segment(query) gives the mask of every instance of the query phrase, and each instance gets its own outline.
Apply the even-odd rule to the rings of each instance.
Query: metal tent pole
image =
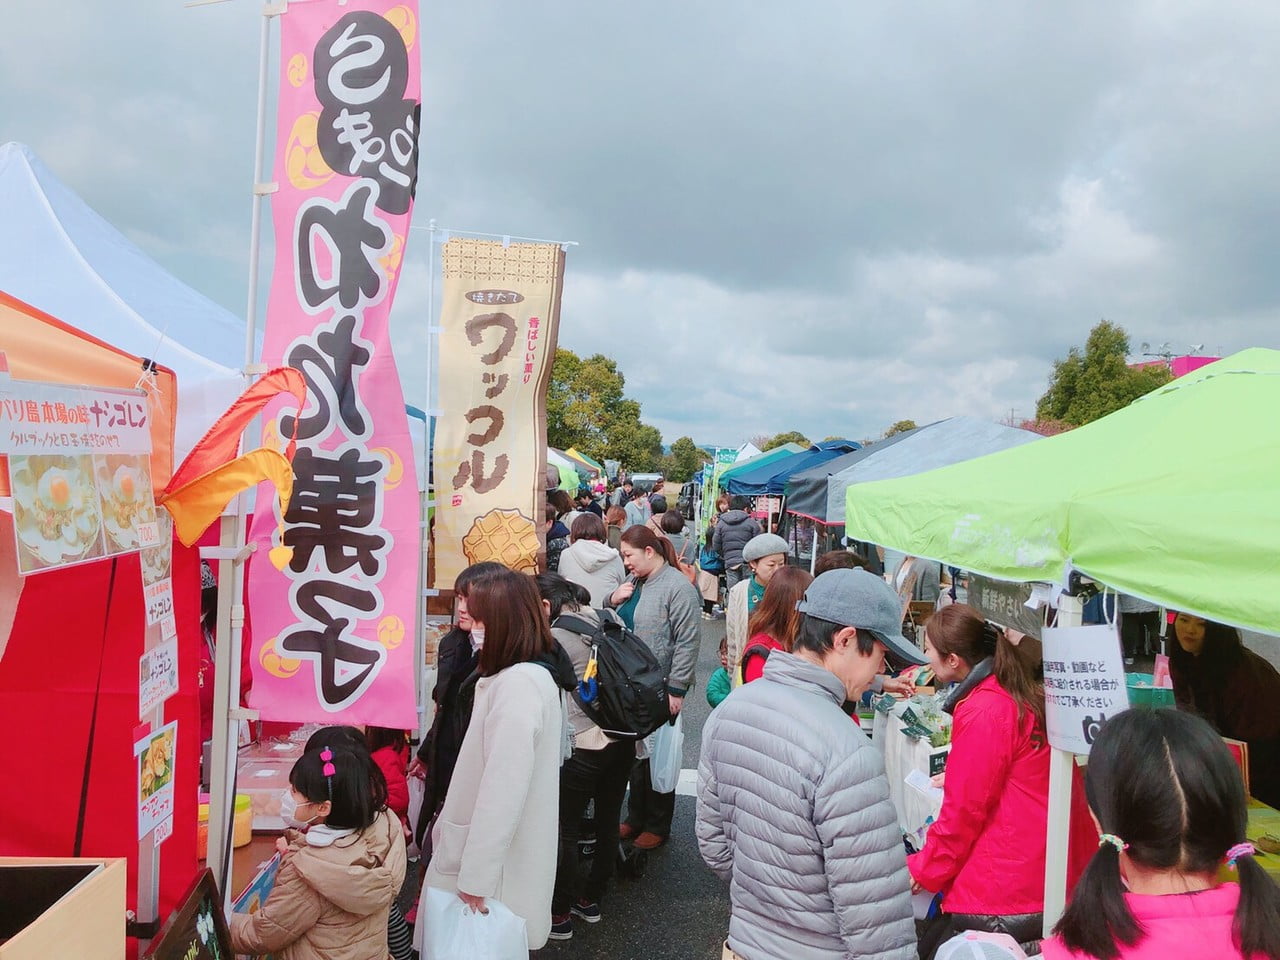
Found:
[[[429,596],[439,592],[428,587],[428,568],[430,556],[430,516],[434,503],[430,472],[433,425],[435,414],[432,395],[435,377],[435,338],[440,331],[435,322],[435,251],[437,228],[435,219],[430,219],[428,229],[428,292],[424,412],[425,418],[423,451],[420,465],[422,489],[420,496],[420,525],[422,540],[418,575],[417,620],[415,634],[415,687],[420,728],[425,724],[427,691],[424,683],[427,605]]]
[[[1075,759],[1072,753],[1051,747],[1047,822],[1044,915],[1044,935],[1048,937],[1065,909],[1072,791],[1072,777]],[[1063,595],[1058,603],[1058,626],[1078,626],[1082,624],[1083,602],[1079,597]]]
[[[234,516],[223,516],[219,548],[204,553],[218,558],[218,613],[215,650],[214,714],[208,843],[208,861],[229,912],[232,897],[230,837],[232,830],[239,720],[256,718],[252,711],[245,711],[239,706],[240,668],[244,618],[244,565],[252,549],[246,546],[248,494],[240,494]],[[256,334],[260,277],[261,228],[264,198],[277,190],[276,184],[264,182],[269,59],[271,19],[286,13],[288,0],[277,0],[263,5],[260,35],[259,68],[245,340],[245,377],[250,378],[261,372],[255,365]]]

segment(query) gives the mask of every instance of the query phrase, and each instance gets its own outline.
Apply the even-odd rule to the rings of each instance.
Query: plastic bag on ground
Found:
[[[657,729],[649,738],[650,760],[650,778],[653,789],[659,793],[671,793],[675,791],[682,766],[684,737],[683,728],[683,713],[677,715],[674,724],[665,724]]]
[[[426,886],[422,894],[426,902],[420,910],[416,942],[423,960],[528,960],[529,954],[525,920],[494,899],[486,900],[487,914],[471,911],[454,893]]]

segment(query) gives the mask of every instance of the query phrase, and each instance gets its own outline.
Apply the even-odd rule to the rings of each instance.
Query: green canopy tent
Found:
[[[847,523],[851,535],[1006,581],[1064,583],[1072,568],[1113,589],[1171,608],[1191,611],[1210,619],[1270,633],[1280,632],[1280,502],[1276,478],[1280,477],[1280,351],[1255,348],[1210,364],[1085,427],[970,461],[908,477],[851,486],[846,493]]]
[[[1280,352],[1255,348],[1210,364],[1085,427],[1020,447],[918,475],[851,486],[846,493],[847,527],[859,536],[910,553],[1008,581],[1066,583],[1072,568],[1107,586],[1159,604],[1239,626],[1280,634],[1280,507],[1276,479],[1280,472],[1280,435],[1274,418],[1280,409]],[[1065,898],[1072,755],[1055,747],[1051,753],[1044,917],[1046,933],[1062,912]],[[1059,623],[1079,622],[1078,598],[1064,597]]]
[[[605,472],[604,466],[594,459],[572,447],[565,451],[566,456],[577,461],[586,466],[595,476],[602,476]]]

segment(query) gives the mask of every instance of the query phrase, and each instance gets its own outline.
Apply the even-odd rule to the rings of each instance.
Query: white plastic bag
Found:
[[[684,738],[683,727],[683,712],[676,716],[674,724],[664,724],[649,736],[650,760],[650,778],[653,789],[659,793],[671,793],[675,791],[682,767]]]
[[[487,914],[471,911],[454,893],[430,887],[424,887],[425,909],[420,910],[420,919],[425,913],[425,920],[419,923],[418,947],[423,960],[528,960],[529,954],[525,921],[500,902],[489,898],[486,902]]]

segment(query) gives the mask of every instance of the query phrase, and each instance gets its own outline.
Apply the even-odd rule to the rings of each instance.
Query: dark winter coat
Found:
[[[743,563],[743,550],[748,542],[762,532],[760,524],[743,510],[730,510],[720,516],[716,523],[712,547],[723,559],[726,568],[735,568]]]
[[[437,680],[432,695],[436,705],[436,713],[430,730],[419,747],[418,756],[426,768],[425,796],[415,831],[417,843],[422,845],[426,829],[444,801],[470,720],[475,693],[477,675],[478,654],[472,650],[470,634],[455,627],[440,642],[437,660]]]

